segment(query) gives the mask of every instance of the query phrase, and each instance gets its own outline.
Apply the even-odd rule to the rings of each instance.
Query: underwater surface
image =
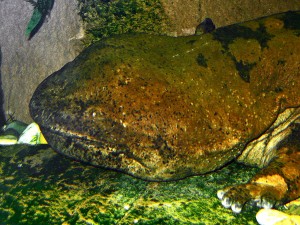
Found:
[[[196,176],[173,182],[148,182],[123,174],[86,165],[69,159],[57,153],[46,145],[35,146],[15,145],[13,146],[0,147],[0,163],[1,183],[0,200],[0,224],[89,224],[218,224],[256,224],[255,215],[258,209],[249,206],[240,214],[236,214],[222,206],[216,195],[218,189],[231,184],[243,183],[256,173],[258,169],[248,167],[235,163],[228,166],[219,171],[203,176]]]
[[[246,183],[259,169],[253,168],[234,163],[229,165],[218,171],[202,176],[194,176],[181,180],[169,182],[148,182],[120,173],[91,166],[69,159],[62,155],[58,154],[48,146],[37,146],[15,145],[13,146],[0,146],[0,224],[87,224],[208,224],[257,224],[255,215],[259,209],[247,205],[242,213],[236,214],[222,206],[216,195],[217,191],[227,186],[235,184]],[[299,208],[294,208],[295,212],[300,212]],[[30,37],[30,31],[25,35]],[[199,62],[203,63],[200,56]]]

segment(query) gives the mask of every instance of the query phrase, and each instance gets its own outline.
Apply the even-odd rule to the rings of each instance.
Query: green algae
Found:
[[[159,34],[166,33],[168,22],[162,6],[159,0],[153,0],[149,1],[143,0],[136,0],[124,1],[120,0],[112,1],[103,1],[99,0],[93,1],[86,1],[78,0],[79,13],[85,24],[86,30],[86,37],[84,41],[86,45],[88,45],[93,42],[102,38],[117,34],[128,33],[140,33]]]
[[[246,167],[238,164],[232,164],[219,171],[203,176],[196,176],[172,182],[147,182],[124,174],[85,165],[69,159],[55,153],[49,148],[41,148],[24,146],[21,150],[14,155],[2,154],[8,147],[1,147],[0,154],[1,176],[3,180],[0,195],[0,220],[6,224],[128,224],[256,224],[255,219],[256,208],[247,206],[245,212],[238,214],[234,214],[228,209],[223,208],[216,196],[217,190],[231,184],[243,183],[256,173],[258,169]],[[42,156],[39,163],[34,163],[26,158]],[[44,157],[47,151],[50,157]]]
[[[26,32],[25,30],[25,35],[28,39],[29,40],[36,34],[43,24],[47,16],[51,14],[50,13],[52,9],[54,4],[54,0],[36,0],[38,1],[30,0],[24,0],[26,1],[33,5],[34,8],[33,13],[30,20],[27,25]]]

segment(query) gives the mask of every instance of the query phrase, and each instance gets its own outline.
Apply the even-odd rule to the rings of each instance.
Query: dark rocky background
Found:
[[[5,118],[3,106],[3,91],[2,87],[1,74],[1,68],[2,60],[2,56],[1,45],[0,47],[0,127],[2,127],[3,126],[5,122]]]

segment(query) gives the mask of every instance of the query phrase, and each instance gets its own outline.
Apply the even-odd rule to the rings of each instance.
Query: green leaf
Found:
[[[43,16],[41,12],[36,8],[35,8],[33,12],[32,16],[28,24],[25,32],[25,35],[29,40],[31,36],[31,34],[39,24],[40,22],[43,18]]]

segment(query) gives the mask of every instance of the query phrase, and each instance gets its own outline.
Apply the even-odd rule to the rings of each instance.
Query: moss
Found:
[[[162,6],[159,0],[152,0],[148,1],[144,0],[118,0],[112,1],[108,0],[104,1],[98,0],[86,0],[88,1],[78,0],[78,4],[81,16],[86,25],[86,35],[85,44],[88,45],[93,42],[102,38],[117,34],[128,33],[140,33],[161,34],[166,32],[167,24],[168,23]]]
[[[11,177],[10,184],[4,183],[7,187],[0,192],[0,220],[6,224],[118,224],[132,224],[136,221],[141,224],[255,224],[255,213],[257,209],[247,206],[244,212],[238,215],[233,214],[229,209],[223,208],[216,196],[217,190],[225,186],[245,182],[258,170],[253,168],[246,168],[241,165],[233,164],[207,176],[196,176],[174,182],[146,182],[123,174],[84,165],[53,153],[49,148],[49,156],[53,160],[44,160],[43,165],[37,164],[31,171],[25,168],[32,166],[25,159],[27,154],[17,154],[13,156],[0,157],[0,163],[4,164],[2,176],[6,178]],[[25,153],[30,152],[38,156],[46,150],[26,146],[21,151]],[[21,168],[17,167],[19,161],[25,162]],[[2,147],[0,152],[0,156],[3,151],[7,147]],[[14,171],[8,170],[8,166],[15,169]]]
[[[25,35],[28,39],[29,40],[37,33],[43,24],[47,16],[51,14],[50,13],[52,9],[54,4],[54,0],[36,0],[38,1],[30,0],[24,0],[26,1],[33,5],[34,9],[32,16],[29,22],[28,23],[25,33]]]

